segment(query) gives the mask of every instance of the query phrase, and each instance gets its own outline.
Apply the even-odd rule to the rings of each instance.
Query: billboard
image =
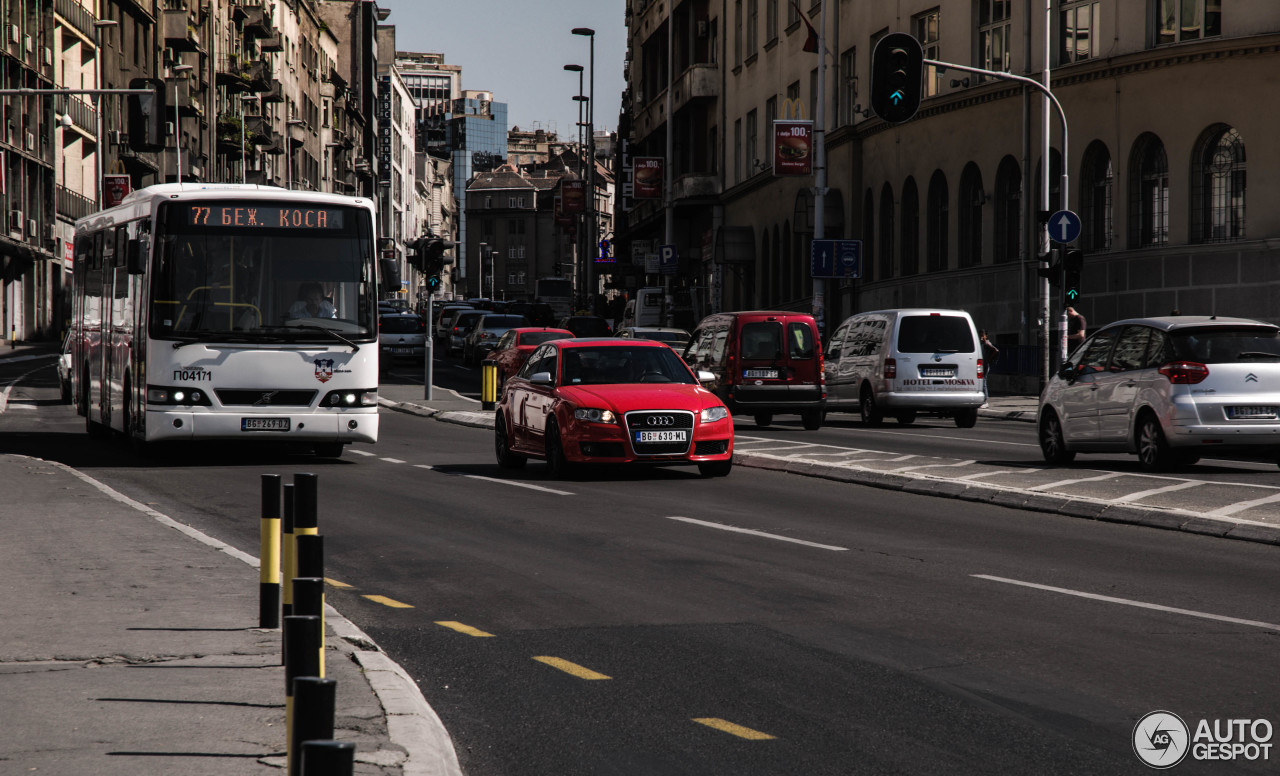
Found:
[[[635,199],[659,199],[663,196],[664,168],[664,159],[660,157],[634,157],[634,170],[633,191]]]
[[[778,176],[791,175],[812,175],[813,129],[813,122],[805,120],[776,120],[774,124],[774,174]]]

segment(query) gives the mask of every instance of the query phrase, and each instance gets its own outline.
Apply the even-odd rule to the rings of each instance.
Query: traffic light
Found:
[[[921,102],[924,53],[921,44],[908,33],[889,33],[877,43],[872,56],[871,106],[878,117],[891,124],[901,123],[913,118]]]
[[[152,94],[128,94],[128,113],[127,128],[129,147],[135,151],[159,151],[164,149],[167,134],[166,119],[166,93],[164,81],[158,79],[134,78],[129,83],[129,89],[152,89]]]
[[[441,281],[440,277],[437,275],[431,275],[426,280],[426,287],[428,291],[433,293],[439,288]]]
[[[1038,257],[1041,263],[1037,268],[1037,275],[1042,278],[1047,278],[1052,286],[1056,286],[1061,284],[1062,276],[1062,265],[1059,259],[1059,249],[1051,249],[1048,253],[1039,255]]]
[[[1082,294],[1081,280],[1083,265],[1083,252],[1078,249],[1069,248],[1065,250],[1062,262],[1063,276],[1063,285],[1066,302],[1070,304],[1077,302]]]

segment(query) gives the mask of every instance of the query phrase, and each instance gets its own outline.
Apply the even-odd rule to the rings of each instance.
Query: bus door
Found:
[[[132,326],[131,284],[127,264],[127,226],[121,225],[107,231],[104,240],[115,244],[112,259],[106,273],[110,278],[110,305],[104,305],[110,316],[109,324],[104,320],[104,332],[109,332],[110,344],[105,366],[106,392],[104,414],[104,422],[119,431],[124,431],[122,407],[125,399],[124,388],[130,356],[130,334]]]

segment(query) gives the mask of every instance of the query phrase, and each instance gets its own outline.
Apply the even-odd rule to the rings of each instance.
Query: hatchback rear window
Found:
[[[1280,358],[1280,339],[1276,330],[1262,327],[1245,327],[1237,328],[1215,327],[1205,329],[1177,330],[1171,333],[1175,351],[1178,359],[1206,363],[1222,363],[1252,360],[1262,360]]]
[[[570,335],[560,332],[525,332],[520,335],[519,344],[523,346],[535,346],[548,341],[567,338]]]
[[[382,332],[395,334],[418,333],[424,330],[425,327],[421,319],[413,317],[401,316],[387,316],[380,319],[381,326],[380,327]]]
[[[976,349],[971,327],[967,319],[959,316],[935,315],[916,315],[903,317],[900,324],[898,336],[898,351],[905,353],[972,353]]]

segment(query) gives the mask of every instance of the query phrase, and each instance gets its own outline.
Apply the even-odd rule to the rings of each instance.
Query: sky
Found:
[[[507,103],[509,128],[556,130],[562,139],[577,135],[579,76],[562,68],[568,63],[584,66],[582,93],[590,96],[591,39],[570,33],[574,27],[595,29],[594,58],[595,129],[616,130],[623,86],[623,64],[626,48],[625,0],[377,0],[378,6],[391,12],[384,24],[395,24],[397,50],[443,53],[445,63],[462,67],[462,88],[492,92],[494,101]]]

